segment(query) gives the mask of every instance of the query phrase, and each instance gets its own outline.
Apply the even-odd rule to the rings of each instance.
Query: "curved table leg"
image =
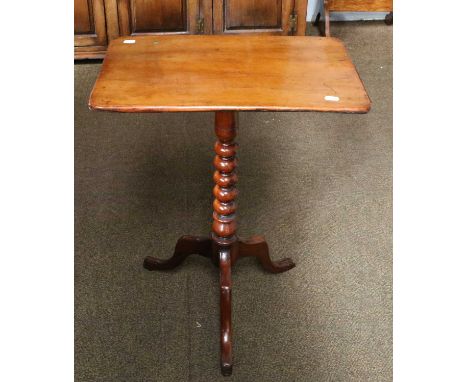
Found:
[[[211,258],[212,254],[212,240],[208,237],[200,237],[187,235],[181,237],[177,242],[173,256],[165,261],[151,256],[145,257],[143,266],[148,270],[167,270],[175,268],[179,265],[191,254],[197,254],[206,257]]]
[[[228,376],[232,374],[232,337],[231,314],[231,293],[232,289],[231,270],[231,263],[230,248],[220,248],[219,253],[220,279],[220,325],[221,333],[220,340],[221,348],[221,371],[224,376]]]
[[[269,249],[267,244],[263,236],[255,236],[243,241],[241,239],[238,243],[239,247],[238,252],[238,257],[257,257],[261,264],[264,269],[269,272],[274,273],[279,273],[284,272],[291,269],[295,267],[295,263],[289,258],[284,258],[280,260],[276,261],[272,261],[269,254]]]

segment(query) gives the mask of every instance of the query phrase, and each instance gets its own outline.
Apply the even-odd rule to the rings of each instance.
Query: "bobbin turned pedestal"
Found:
[[[237,113],[232,111],[226,112],[221,111],[215,113],[215,132],[218,139],[215,144],[215,151],[216,155],[214,161],[215,170],[213,178],[215,183],[213,190],[214,197],[213,206],[213,218],[212,231],[210,237],[183,236],[177,242],[173,256],[165,261],[149,256],[144,259],[144,267],[149,270],[165,270],[172,269],[180,264],[191,254],[196,254],[212,259],[214,264],[219,265],[220,275],[220,320],[221,331],[220,335],[221,351],[221,370],[223,375],[230,375],[232,371],[232,336],[231,313],[231,296],[232,290],[231,269],[239,257],[257,257],[265,270],[274,273],[284,272],[296,266],[291,259],[285,258],[279,261],[272,261],[270,257],[267,243],[262,236],[255,236],[245,241],[239,240],[236,234],[236,199],[238,192],[236,185],[238,179],[236,171],[237,162],[236,153],[238,146],[234,141],[237,128]]]

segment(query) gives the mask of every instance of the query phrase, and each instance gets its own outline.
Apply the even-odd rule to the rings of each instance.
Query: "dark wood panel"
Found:
[[[294,0],[213,0],[213,32],[217,34],[226,33],[255,33],[278,34],[284,35],[291,34],[296,34],[297,29],[297,25],[291,25],[290,17],[294,15]],[[303,14],[305,18],[305,8]]]
[[[282,0],[226,0],[225,5],[226,29],[246,29],[269,28],[281,29],[282,11]]]
[[[186,30],[186,2],[183,0],[153,0],[149,1],[145,0],[131,0],[131,5],[133,33],[140,33],[156,31],[165,31],[169,30],[180,31]]]
[[[107,43],[107,38],[104,5],[104,0],[75,0],[74,5],[74,17],[75,37],[74,42],[76,47],[97,46],[104,47]]]
[[[393,8],[393,0],[328,0],[329,4],[329,11],[357,11],[368,12],[382,12],[391,11]]]
[[[193,33],[197,32],[197,20],[200,16],[198,0],[118,0],[118,14],[120,30],[121,35],[159,34],[170,33]]]
[[[74,5],[74,34],[89,34],[94,32],[94,24],[93,19],[92,4],[89,4],[90,0],[75,0]]]

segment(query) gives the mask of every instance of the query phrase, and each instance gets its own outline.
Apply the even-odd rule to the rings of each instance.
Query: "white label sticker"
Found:
[[[329,96],[326,96],[323,98],[327,101],[337,102],[341,99],[337,96],[333,96],[327,95]]]
[[[124,40],[123,43],[126,44],[134,44],[135,42],[135,40]]]

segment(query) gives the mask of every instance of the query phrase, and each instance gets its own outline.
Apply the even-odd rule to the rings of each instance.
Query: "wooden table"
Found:
[[[268,246],[263,237],[257,236],[241,241],[236,234],[236,201],[237,194],[236,153],[238,146],[234,141],[237,130],[237,111],[310,111],[364,113],[370,110],[370,102],[363,85],[342,43],[336,38],[267,36],[140,36],[114,40],[110,45],[99,76],[92,92],[89,103],[90,109],[119,112],[177,112],[214,111],[216,142],[214,147],[215,157],[213,219],[210,237],[183,236],[178,240],[173,256],[164,261],[151,256],[144,258],[144,267],[149,270],[165,270],[177,267],[188,255],[197,254],[210,258],[220,269],[221,369],[223,376],[232,374],[231,283],[231,268],[239,258],[250,256],[257,257],[264,269],[274,273],[284,272],[296,266],[289,257],[275,262],[270,257]]]

